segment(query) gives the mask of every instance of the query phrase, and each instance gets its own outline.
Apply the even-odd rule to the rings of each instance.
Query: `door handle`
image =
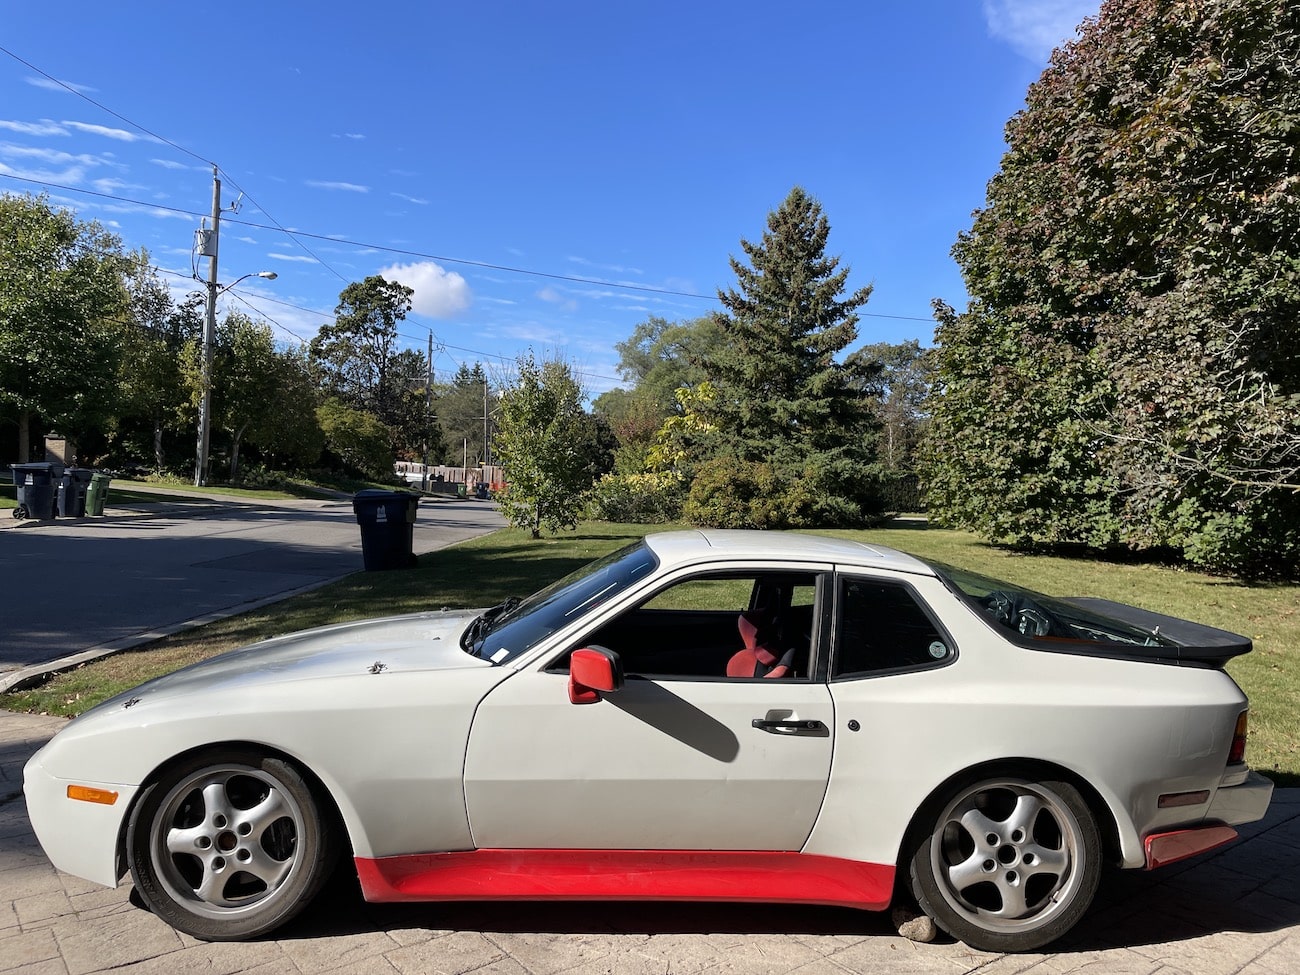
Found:
[[[822,721],[813,719],[803,720],[788,719],[784,720],[775,720],[759,718],[753,718],[751,724],[753,728],[770,732],[777,731],[823,731],[827,729]]]

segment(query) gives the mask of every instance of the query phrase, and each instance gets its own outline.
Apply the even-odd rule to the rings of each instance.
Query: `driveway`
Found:
[[[193,504],[118,505],[111,501],[104,517],[18,523],[5,516],[0,539],[0,684],[17,670],[90,651],[131,646],[199,622],[243,611],[326,583],[363,568],[360,535],[350,500],[250,501],[214,495]],[[413,530],[413,550],[420,555],[505,525],[492,502],[424,499]]]
[[[1150,873],[1123,873],[1106,876],[1093,909],[1066,939],[1045,953],[1007,956],[978,952],[948,940],[918,945],[896,936],[887,915],[828,908],[711,904],[607,903],[484,903],[366,905],[352,884],[338,879],[307,914],[266,940],[212,945],[178,934],[139,905],[129,883],[114,891],[54,871],[34,839],[20,792],[22,764],[64,721],[0,711],[0,972],[27,975],[85,975],[113,971],[163,975],[179,972],[370,975],[488,972],[510,975],[704,975],[845,975],[849,973],[909,973],[943,975],[1053,975],[1131,973],[1135,975],[1293,975],[1300,970],[1300,789],[1277,790],[1267,819],[1244,829],[1242,840],[1199,858]]]

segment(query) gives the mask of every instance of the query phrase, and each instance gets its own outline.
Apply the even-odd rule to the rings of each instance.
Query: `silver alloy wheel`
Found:
[[[939,816],[929,849],[930,864],[940,895],[953,912],[984,931],[1012,934],[1038,929],[1050,923],[1057,914],[1073,906],[1090,873],[1089,852],[1080,822],[1064,798],[1047,785],[1020,780],[983,781],[960,791]]]
[[[305,829],[304,811],[286,786],[264,770],[243,764],[227,763],[203,768],[179,780],[164,797],[150,827],[150,858],[159,883],[173,899],[195,914],[218,920],[267,907],[300,869],[299,840]]]

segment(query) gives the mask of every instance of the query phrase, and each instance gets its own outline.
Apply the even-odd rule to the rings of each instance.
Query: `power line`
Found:
[[[293,238],[301,237],[404,256],[474,267],[489,270],[658,295],[713,301],[718,296],[673,290],[593,278],[560,274],[429,253],[296,230],[290,231],[278,225],[270,226],[230,217],[225,222],[254,229],[282,232]],[[148,208],[183,214],[201,218],[207,214],[195,211],[161,205],[105,193],[7,174],[0,174],[6,178]],[[933,317],[910,316],[860,311],[858,317],[933,323]],[[337,271],[315,258],[319,262],[337,276],[345,280]]]

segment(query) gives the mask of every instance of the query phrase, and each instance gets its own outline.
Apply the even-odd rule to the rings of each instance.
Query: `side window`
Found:
[[[832,679],[846,679],[934,666],[951,658],[954,650],[950,640],[936,625],[910,588],[901,584],[865,578],[841,577],[838,588],[835,650],[832,665]]]
[[[763,619],[765,634],[779,646],[790,662],[783,675],[796,679],[809,676],[811,642],[809,636],[817,592],[816,573],[730,572],[696,576],[667,587],[583,638],[579,645],[599,645],[619,653],[626,675],[666,679],[727,679],[729,662],[744,646],[739,624],[742,611]],[[553,664],[555,670],[567,666],[567,658]]]

